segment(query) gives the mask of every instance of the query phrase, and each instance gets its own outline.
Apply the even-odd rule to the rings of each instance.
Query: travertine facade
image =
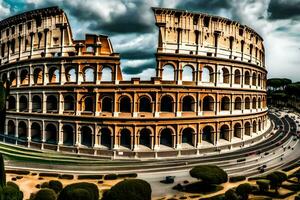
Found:
[[[67,16],[62,10],[56,7],[51,7],[21,14],[1,21],[1,58],[0,77],[10,89],[7,105],[6,131],[3,136],[5,141],[36,148],[49,149],[66,152],[85,153],[103,156],[137,156],[141,157],[168,156],[184,154],[195,154],[218,148],[229,148],[246,143],[265,131],[268,123],[266,101],[266,71],[264,61],[264,50],[262,38],[250,28],[224,18],[171,9],[153,8],[157,25],[159,29],[156,76],[149,81],[142,81],[138,78],[133,78],[129,81],[122,80],[119,54],[115,53],[107,36],[99,35],[87,35],[85,40],[74,40]]]

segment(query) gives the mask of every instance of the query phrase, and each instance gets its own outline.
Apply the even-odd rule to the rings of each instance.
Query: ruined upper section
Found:
[[[111,43],[107,36],[99,35],[86,35],[86,39],[77,41],[73,39],[70,25],[66,13],[58,7],[49,7],[35,10],[16,15],[0,21],[0,29],[1,33],[0,44],[1,42],[0,55],[1,65],[27,59],[46,57],[71,56],[113,56],[118,58],[119,54],[114,54]]]
[[[265,55],[262,37],[252,29],[235,21],[220,17],[208,15],[203,13],[194,13],[183,10],[159,8],[152,8],[155,16],[156,24],[159,28],[159,36],[158,53],[186,54],[193,55],[208,56],[231,59],[237,60],[254,64],[265,68]]]

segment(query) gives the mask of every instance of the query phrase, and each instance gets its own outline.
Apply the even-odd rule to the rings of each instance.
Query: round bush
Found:
[[[195,178],[200,179],[204,182],[208,184],[220,184],[224,183],[228,181],[228,176],[226,172],[222,169],[217,166],[213,165],[200,165],[202,166],[197,166],[191,169],[190,171],[190,175]]]
[[[5,186],[3,189],[2,196],[4,200],[22,200],[23,198],[23,192],[19,191],[18,189],[13,186]]]
[[[52,189],[57,193],[58,193],[63,189],[63,185],[60,181],[54,180],[50,180],[49,183],[49,188]]]
[[[127,180],[122,181],[115,185],[107,192],[106,193],[103,199],[104,200],[122,200],[126,199],[135,200],[151,200],[151,194],[152,192],[151,187],[149,183],[143,180],[139,179],[125,179]]]
[[[74,189],[70,194],[72,200],[86,200],[91,198],[89,193],[90,192],[85,189],[77,188],[78,189]]]
[[[10,181],[5,184],[8,186],[9,186],[13,187],[19,191],[20,190],[18,185],[16,183],[12,182],[10,182]]]
[[[49,182],[44,182],[41,184],[41,188],[49,188]]]
[[[226,191],[225,194],[225,200],[239,200],[239,197],[233,189],[230,189]]]
[[[89,195],[89,200],[99,200],[99,192],[98,188],[95,184],[91,183],[82,182],[78,183],[71,184],[65,187],[60,193],[58,197],[58,200],[67,200],[65,199],[72,200],[77,200],[77,198],[73,199],[73,192],[78,189],[83,189],[87,191]],[[85,199],[87,200],[87,198]]]
[[[36,193],[36,194],[34,198],[34,200],[56,200],[56,192],[55,194],[54,190],[48,188],[44,188],[40,190]]]
[[[269,190],[270,182],[269,180],[257,180],[256,183],[259,187],[260,191],[265,192]]]
[[[236,189],[236,193],[240,196],[241,196],[243,200],[247,200],[249,195],[252,191],[252,186],[248,183],[242,183],[244,184],[240,184]]]

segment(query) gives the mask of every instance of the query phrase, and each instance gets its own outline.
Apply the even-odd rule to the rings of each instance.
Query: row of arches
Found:
[[[63,124],[60,133],[56,124],[50,123],[46,124],[43,131],[42,124],[38,122],[32,122],[29,128],[25,121],[19,121],[17,125],[13,120],[8,120],[7,125],[7,135],[10,137],[17,137],[22,140],[28,140],[30,137],[30,141],[35,142],[42,142],[55,145],[60,144],[67,146],[81,145],[87,147],[95,147],[96,142],[101,147],[111,149],[115,147],[115,144],[118,147],[131,149],[136,145],[152,149],[153,149],[155,145],[174,148],[176,144],[182,144],[188,147],[196,147],[200,143],[216,145],[218,141],[226,141],[231,142],[232,138],[243,139],[243,135],[251,136],[254,133],[262,131],[265,127],[264,122],[260,119],[251,121],[247,121],[243,124],[239,122],[235,123],[232,127],[228,124],[222,124],[217,132],[212,125],[205,125],[201,130],[199,134],[191,127],[186,127],[178,134],[173,128],[169,127],[161,128],[156,136],[151,128],[141,128],[135,136],[130,128],[121,128],[115,136],[112,128],[106,127],[101,128],[95,137],[93,127],[87,125],[83,125],[78,129],[78,134],[73,124]]]
[[[244,104],[244,109],[260,109],[265,102],[265,98],[257,97],[253,97],[251,100],[249,96],[243,100],[239,96],[234,98],[232,102],[229,96],[223,96],[220,101],[220,111],[238,110],[242,110]],[[209,95],[204,97],[202,102],[197,103],[194,97],[190,95],[185,95],[181,100],[181,111],[186,112],[196,112],[196,106],[199,106],[204,111],[215,111],[215,104],[217,103],[213,97]],[[170,95],[165,95],[161,97],[159,104],[160,104],[160,112],[175,112],[175,102],[174,98]],[[153,112],[154,104],[150,96],[143,95],[138,100],[138,112]],[[124,95],[119,98],[118,102],[119,112],[132,112],[133,103],[131,97]],[[79,102],[81,106],[82,111],[94,112],[95,108],[94,97],[88,95],[81,98]],[[109,96],[103,96],[99,101],[101,109],[101,112],[113,112],[114,108],[113,97]],[[59,103],[58,99],[56,95],[48,95],[46,98],[46,111],[52,112],[53,111],[57,111],[59,108]],[[65,95],[63,98],[63,106],[64,111],[74,111],[76,102],[73,95]],[[40,95],[32,95],[32,112],[42,112],[42,104],[43,106],[42,98]],[[19,98],[19,112],[28,111],[28,97],[22,94]],[[8,101],[8,110],[16,110],[16,98],[13,96],[9,96]],[[250,106],[252,101],[252,107]]]

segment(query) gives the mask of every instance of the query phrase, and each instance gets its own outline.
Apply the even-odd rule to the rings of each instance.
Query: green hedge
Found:
[[[78,180],[87,179],[102,179],[103,177],[103,175],[78,175]]]
[[[34,196],[33,200],[56,200],[56,194],[53,190],[48,188],[44,188],[44,189],[39,190]]]
[[[234,176],[229,178],[229,182],[233,183],[242,181],[246,180],[246,177],[244,176]]]
[[[54,180],[50,180],[49,183],[49,188],[55,191],[56,194],[57,192],[57,194],[63,189],[63,185],[60,181]]]
[[[115,174],[108,174],[104,176],[104,180],[115,180],[119,177]]]
[[[20,175],[29,175],[30,173],[30,171],[22,170],[5,170],[6,173]]]
[[[39,176],[42,177],[53,177],[58,178],[59,176],[59,174],[53,173],[40,173]]]
[[[192,168],[189,173],[190,173],[191,177],[198,178],[196,179],[201,179],[201,181],[206,183],[209,184],[220,184],[224,183],[228,181],[228,176],[226,172],[222,169],[219,167],[215,165],[201,165]]]
[[[124,174],[119,174],[117,175],[119,179],[120,178],[136,178],[138,176],[137,173],[128,173]]]
[[[78,192],[78,189],[85,190],[88,192],[88,197],[90,198],[85,198],[85,200],[99,200],[99,192],[98,188],[95,184],[91,183],[82,182],[78,183],[71,184],[65,187],[60,193],[57,200],[78,200],[75,194],[79,193]]]
[[[59,179],[73,180],[74,179],[74,175],[68,174],[61,174],[60,176],[59,174]]]

